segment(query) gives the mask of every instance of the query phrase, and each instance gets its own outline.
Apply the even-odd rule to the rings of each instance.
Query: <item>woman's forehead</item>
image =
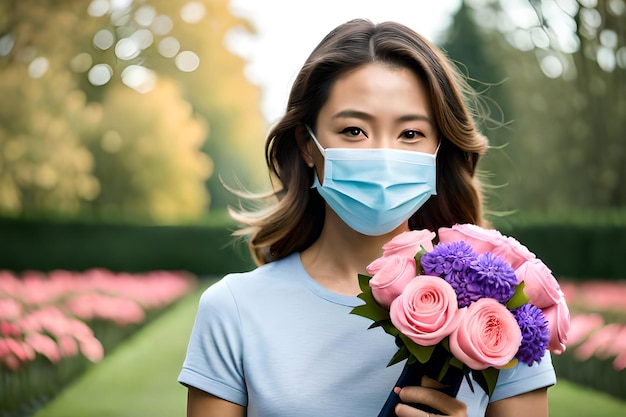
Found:
[[[430,118],[430,101],[428,92],[423,83],[417,75],[409,69],[404,67],[390,66],[380,63],[370,63],[357,68],[338,77],[331,87],[328,99],[319,112],[332,119],[353,117],[362,119],[381,117],[385,115],[406,119],[414,118],[418,115]]]

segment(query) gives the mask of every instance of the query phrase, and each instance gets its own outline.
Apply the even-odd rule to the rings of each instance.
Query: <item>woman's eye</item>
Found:
[[[401,139],[412,141],[414,141],[422,138],[426,136],[422,133],[418,131],[414,130],[408,130],[404,132],[403,132],[401,136]]]
[[[365,134],[362,129],[361,129],[357,127],[349,127],[342,130],[341,133],[344,134],[354,137],[358,137],[361,134]]]

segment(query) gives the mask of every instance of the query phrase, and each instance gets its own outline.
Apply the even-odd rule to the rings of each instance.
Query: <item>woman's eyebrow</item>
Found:
[[[398,120],[398,121],[402,122],[409,121],[424,121],[433,126],[431,119],[427,116],[423,114],[409,114],[401,116]]]
[[[355,118],[365,120],[370,120],[374,119],[374,116],[368,113],[362,111],[347,109],[348,110],[343,110],[336,113],[332,116],[333,119],[344,118]],[[398,120],[400,122],[413,121],[424,121],[428,123],[433,126],[431,119],[427,116],[423,114],[409,114],[399,117]]]
[[[374,116],[362,111],[347,109],[348,110],[343,110],[336,113],[332,116],[333,119],[342,118],[356,118],[366,120],[370,120],[374,119]]]

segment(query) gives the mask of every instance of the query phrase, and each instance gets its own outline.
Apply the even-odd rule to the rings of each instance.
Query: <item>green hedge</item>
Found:
[[[506,234],[514,237],[525,245],[549,266],[556,275],[580,280],[595,279],[626,279],[626,269],[622,263],[626,253],[626,211],[574,213],[558,215],[549,215],[533,214],[522,216],[518,215],[494,220],[494,226]]]
[[[108,224],[90,222],[0,219],[0,268],[21,271],[28,269],[46,271],[55,269],[82,270],[99,266],[115,271],[141,272],[158,269],[185,270],[200,276],[215,275],[248,270],[254,266],[244,242],[235,240],[231,235],[234,225],[225,220],[204,225],[170,226]],[[521,217],[517,215],[493,220],[493,225],[507,235],[517,238],[547,264],[557,276],[575,279],[625,279],[626,275],[622,262],[626,252],[626,211],[616,214],[553,216],[538,215]]]
[[[153,270],[186,270],[199,276],[216,275],[247,270],[254,267],[244,241],[235,241],[231,234],[232,226],[225,224],[218,226],[191,225],[187,226],[157,226],[108,224],[84,222],[0,219],[0,268],[18,272],[28,270],[50,271],[56,269],[81,271],[96,267],[106,268],[113,271],[142,272]]]
[[[523,243],[550,267],[557,275],[579,279],[592,279],[596,278],[611,279],[626,278],[626,270],[621,262],[626,254],[626,227],[561,225],[539,225],[515,228],[510,233]]]
[[[576,359],[574,353],[567,350],[561,355],[552,355],[552,360],[558,377],[562,377],[570,381],[608,394],[620,399],[626,398],[626,370],[618,371],[613,367],[613,362],[614,358],[608,358],[604,359],[593,356],[583,361]]]

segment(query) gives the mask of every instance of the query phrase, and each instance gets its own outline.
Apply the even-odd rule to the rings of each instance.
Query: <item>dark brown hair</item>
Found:
[[[246,226],[235,234],[249,236],[248,244],[257,265],[280,259],[307,248],[319,237],[324,221],[324,202],[316,190],[311,188],[314,172],[302,158],[296,139],[296,130],[306,123],[314,128],[318,113],[328,98],[334,81],[344,73],[369,63],[376,62],[411,69],[424,83],[429,94],[430,103],[440,142],[440,147],[437,158],[437,195],[432,197],[409,220],[410,229],[429,229],[435,231],[440,227],[461,223],[483,224],[481,189],[476,175],[476,166],[480,156],[486,152],[488,146],[486,138],[477,131],[471,111],[473,95],[464,78],[441,51],[424,38],[406,26],[393,22],[375,24],[367,20],[359,19],[342,24],[329,33],[313,51],[304,64],[293,84],[284,117],[270,130],[266,144],[266,159],[274,190],[268,195],[273,201],[269,207],[256,211],[231,211],[231,216]]]

